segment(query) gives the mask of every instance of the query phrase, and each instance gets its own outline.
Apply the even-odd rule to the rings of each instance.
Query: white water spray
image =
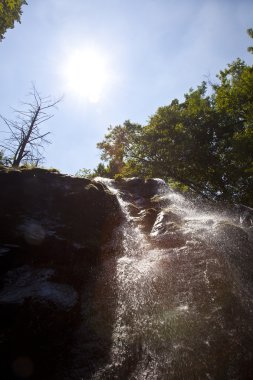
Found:
[[[103,182],[117,197],[124,215],[124,221],[121,227],[122,250],[117,262],[116,284],[118,297],[112,336],[112,344],[109,363],[95,374],[93,379],[137,379],[161,380],[174,379],[243,379],[240,368],[241,364],[247,367],[250,360],[249,348],[243,346],[244,339],[252,339],[252,329],[246,333],[244,327],[248,320],[253,320],[253,308],[250,298],[251,288],[245,292],[241,275],[232,262],[228,261],[225,250],[221,249],[224,239],[220,231],[223,227],[244,234],[239,227],[232,225],[231,220],[217,213],[198,211],[194,204],[183,197],[167,188],[162,180],[157,180],[157,193],[147,206],[147,199],[134,191],[126,196],[129,181],[123,186],[114,181],[97,178],[97,181]],[[157,214],[149,230],[144,232],[142,227],[146,216],[154,213],[155,208]],[[241,255],[238,241],[230,250],[234,254]]]

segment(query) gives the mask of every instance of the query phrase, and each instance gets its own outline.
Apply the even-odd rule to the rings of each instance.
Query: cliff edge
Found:
[[[112,238],[112,233],[121,216],[117,199],[102,184],[83,179],[67,176],[41,169],[19,170],[2,170],[0,172],[0,269],[1,273],[0,288],[0,374],[4,380],[26,378],[33,379],[46,379],[71,378],[67,368],[72,368],[80,356],[83,368],[87,367],[87,373],[92,372],[97,362],[101,364],[110,344],[110,326],[113,308],[108,307],[108,283],[99,280],[100,267],[113,255],[113,248],[105,249]],[[97,307],[96,300],[98,292],[102,300]],[[106,313],[103,309],[103,302],[107,304]],[[113,261],[110,269],[113,273]],[[103,331],[98,327],[104,325]]]

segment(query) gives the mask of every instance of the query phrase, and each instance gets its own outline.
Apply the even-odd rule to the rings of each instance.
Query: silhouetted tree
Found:
[[[17,116],[15,120],[10,120],[0,115],[1,118],[7,128],[6,132],[8,135],[0,145],[5,151],[6,162],[13,167],[18,167],[23,162],[33,164],[36,166],[44,159],[42,152],[45,145],[51,143],[48,139],[50,132],[41,132],[41,124],[47,121],[54,116],[50,111],[53,108],[62,100],[60,98],[54,101],[49,97],[41,97],[34,85],[30,94],[32,101],[23,103],[25,110],[19,110],[13,109]]]

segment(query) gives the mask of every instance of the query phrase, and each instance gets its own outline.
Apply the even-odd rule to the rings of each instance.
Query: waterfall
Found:
[[[109,362],[92,377],[93,380],[116,379],[146,380],[197,379],[251,379],[253,368],[253,328],[252,227],[243,227],[236,216],[226,212],[216,211],[212,208],[198,204],[171,190],[162,180],[142,181],[135,178],[119,182],[96,178],[118,197],[124,219],[120,228],[121,251],[117,259],[116,278],[117,299],[112,336],[112,343]]]

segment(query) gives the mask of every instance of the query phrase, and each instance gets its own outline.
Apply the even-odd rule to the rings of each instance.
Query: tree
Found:
[[[99,163],[95,169],[94,168],[93,176],[96,177],[108,177],[108,169],[103,163]]]
[[[16,21],[20,23],[20,19],[22,12],[22,6],[27,4],[28,3],[24,0],[2,0],[0,3],[0,41],[4,40],[4,35],[7,29],[11,28],[15,28],[14,27],[15,20]]]
[[[126,164],[132,156],[132,151],[136,145],[135,143],[138,138],[141,131],[141,125],[132,123],[128,120],[121,125],[118,125],[114,127],[110,126],[106,135],[103,141],[97,144],[97,147],[102,151],[101,158],[104,161],[109,162],[107,170],[107,174],[112,177],[123,172],[125,168]]]
[[[135,150],[135,161],[139,163],[146,176],[159,177],[168,180],[173,180],[188,186],[205,196],[220,199],[228,200],[253,206],[253,197],[252,192],[253,180],[253,69],[240,60],[236,60],[218,75],[219,83],[212,86],[213,92],[210,97],[206,95],[207,88],[205,82],[194,91],[190,90],[185,96],[185,100],[181,103],[174,99],[169,106],[160,107],[143,128]]]
[[[120,126],[110,127],[109,132],[98,146],[102,151],[101,159],[108,161],[111,175],[150,177],[160,177],[166,180],[192,189],[206,197],[233,201],[253,206],[252,188],[253,184],[253,102],[253,68],[238,59],[218,74],[219,83],[211,86],[212,94],[207,96],[207,85],[204,81],[196,90],[190,90],[181,104],[176,98],[167,106],[160,107],[154,115],[150,117],[149,122],[144,126],[127,122]]]
[[[96,145],[102,150],[101,160],[109,161],[109,172],[113,175],[149,177],[160,177],[170,182],[176,183],[192,189],[205,196],[214,199],[221,199],[253,206],[253,90],[253,66],[248,66],[240,58],[230,64],[217,75],[218,84],[211,84],[209,89],[205,81],[194,90],[190,90],[185,96],[181,103],[176,98],[168,105],[159,108],[144,127],[126,122],[122,125],[109,128],[109,132],[101,143]],[[248,34],[253,38],[253,29],[249,29]],[[251,53],[253,48],[248,48]]]
[[[92,170],[91,169],[81,168],[83,169],[79,169],[77,173],[75,175],[76,177],[85,178],[91,179],[94,178],[94,174]]]
[[[0,165],[4,165],[4,155],[3,151],[0,150]]]
[[[215,169],[219,167],[214,152],[214,147],[213,143],[214,135],[214,131],[217,119],[212,107],[212,98],[206,95],[206,84],[204,81],[195,91],[191,90],[185,95],[185,99],[181,104],[176,98],[168,106],[160,107],[154,115],[150,118],[148,124],[142,128],[141,138],[135,151],[135,161],[141,165],[145,176],[160,177],[166,180],[172,180],[183,184],[207,196],[214,194],[213,184],[218,182],[221,177]]]
[[[86,178],[91,179],[97,177],[108,177],[108,170],[103,163],[99,163],[97,167],[98,168],[93,169],[93,170],[85,168],[79,169],[75,176],[82,178]]]
[[[10,120],[0,115],[0,117],[7,130],[1,133],[8,133],[8,137],[6,137],[0,147],[4,149],[8,164],[14,167],[19,167],[22,162],[37,165],[42,162],[44,158],[42,152],[44,148],[44,145],[50,143],[48,139],[50,132],[41,132],[41,124],[47,121],[54,116],[50,111],[51,109],[56,107],[61,100],[61,98],[54,101],[49,97],[41,97],[34,85],[30,94],[32,101],[23,103],[25,110],[18,110],[14,109],[16,116],[16,120]]]
[[[253,200],[252,192],[253,180],[253,84],[253,66],[247,66],[241,59],[237,59],[218,75],[220,83],[214,86],[215,107],[220,116],[219,127],[217,130],[217,153],[220,158],[220,164],[224,172],[224,180],[229,197],[235,200],[247,204],[252,204]]]

